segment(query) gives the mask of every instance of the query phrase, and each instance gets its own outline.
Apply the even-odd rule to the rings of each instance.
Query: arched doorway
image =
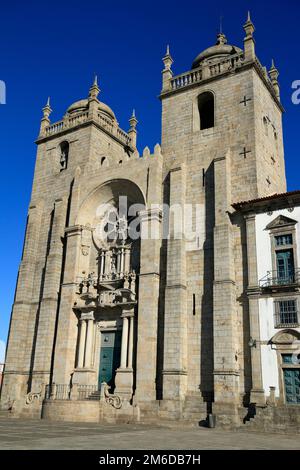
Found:
[[[74,310],[78,318],[79,327],[77,344],[75,378],[80,374],[88,384],[96,384],[106,383],[119,394],[130,398],[134,385],[135,345],[135,334],[137,319],[138,291],[138,278],[140,262],[139,211],[145,209],[144,198],[142,193],[135,183],[124,179],[108,181],[91,193],[81,205],[77,219],[77,225],[84,227],[85,234],[83,238],[84,249],[78,274],[78,298]]]

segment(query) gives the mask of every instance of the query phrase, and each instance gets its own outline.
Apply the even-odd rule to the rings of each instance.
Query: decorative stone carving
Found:
[[[82,229],[81,238],[81,251],[83,255],[83,256],[87,256],[89,254],[91,242],[91,228],[88,226],[87,226]]]
[[[101,385],[101,395],[105,400],[108,404],[117,409],[120,409],[122,406],[122,402],[121,398],[117,395],[113,394],[110,394],[109,391],[111,387],[105,382],[104,381]]]
[[[74,303],[74,308],[81,311],[87,309],[100,307],[101,308],[122,306],[127,307],[136,304],[136,276],[135,271],[131,269],[130,265],[131,249],[130,245],[121,244],[121,246],[113,246],[108,249],[104,249],[100,250],[98,258],[99,264],[98,276],[93,272],[84,277],[79,280],[78,291],[79,300]]]
[[[296,341],[298,342],[300,338],[300,334],[296,331],[292,330],[286,330],[276,334],[271,340],[271,343],[279,345],[291,345],[295,343]]]
[[[267,230],[273,229],[279,227],[295,225],[297,222],[297,221],[282,215],[277,216],[272,222],[269,223],[266,227]]]
[[[31,404],[36,400],[40,400],[40,399],[42,395],[43,386],[41,384],[40,391],[38,392],[29,392],[26,396],[26,400],[25,400],[27,405]]]

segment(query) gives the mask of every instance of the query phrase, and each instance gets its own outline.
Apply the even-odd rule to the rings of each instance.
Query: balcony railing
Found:
[[[300,284],[300,268],[289,272],[271,271],[267,272],[266,276],[262,278],[259,282],[260,287],[264,289],[273,288],[283,288],[294,287]]]
[[[45,396],[46,399],[69,400],[70,398],[71,389],[69,384],[53,384],[46,385]]]
[[[50,400],[99,400],[100,396],[97,385],[88,385],[74,384],[72,387],[68,384],[59,384],[54,383],[46,385],[45,395],[45,399]]]
[[[279,301],[275,301],[275,305],[274,322],[276,328],[297,327],[299,326],[299,319],[300,321],[299,315],[298,308],[296,300],[283,300]]]

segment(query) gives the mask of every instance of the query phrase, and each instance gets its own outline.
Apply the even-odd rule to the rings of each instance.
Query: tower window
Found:
[[[214,97],[213,93],[209,92],[203,92],[198,98],[198,106],[200,121],[200,130],[202,130],[214,127],[215,118],[214,113]]]
[[[65,141],[60,144],[60,171],[64,170],[67,168],[69,153],[69,143],[66,141]]]

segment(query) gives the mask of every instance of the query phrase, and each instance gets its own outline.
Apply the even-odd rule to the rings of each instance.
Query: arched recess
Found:
[[[126,197],[128,202],[128,207],[133,204],[140,204],[146,206],[144,194],[137,184],[130,180],[119,178],[107,181],[92,191],[83,201],[79,210],[76,222],[77,225],[85,225],[89,224],[92,226],[97,217],[96,217],[98,206],[104,204],[114,203],[122,197]]]
[[[60,171],[67,169],[69,156],[69,143],[68,141],[64,141],[59,144],[59,155]]]
[[[214,95],[211,91],[207,91],[200,94],[197,99],[199,118],[200,126],[200,130],[212,128],[215,126],[215,100]]]
[[[131,398],[135,382],[136,340],[138,293],[138,276],[140,268],[140,239],[131,237],[130,225],[134,225],[139,233],[139,211],[145,209],[145,198],[140,188],[132,181],[125,179],[115,179],[106,182],[92,191],[81,204],[75,224],[81,228],[81,236],[77,268],[79,281],[74,309],[78,319],[78,335],[75,359],[76,367],[74,380],[82,381],[82,369],[89,368],[93,371],[85,384],[99,387],[105,382],[115,391]],[[112,227],[112,231],[106,231],[107,227]]]

